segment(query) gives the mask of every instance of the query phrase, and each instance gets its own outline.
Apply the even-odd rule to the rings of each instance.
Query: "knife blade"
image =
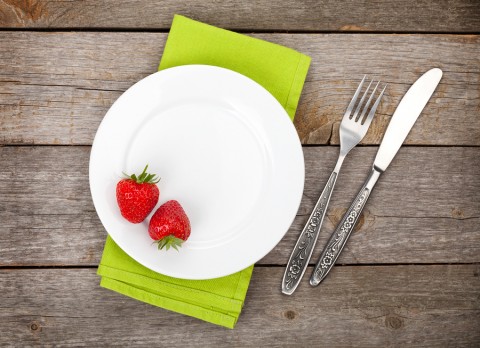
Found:
[[[334,265],[345,245],[361,214],[369,196],[380,176],[387,168],[393,159],[406,138],[417,119],[428,102],[439,83],[443,74],[440,69],[434,68],[423,74],[409,89],[400,102],[393,115],[385,133],[375,159],[370,174],[351,205],[343,217],[328,241],[315,267],[310,280],[311,286],[317,286],[327,275]]]
[[[423,74],[409,89],[400,102],[391,119],[384,136],[374,162],[374,166],[381,171],[385,171],[388,166],[391,162],[406,138],[417,119],[429,100],[440,81],[442,74],[442,70],[435,68]]]

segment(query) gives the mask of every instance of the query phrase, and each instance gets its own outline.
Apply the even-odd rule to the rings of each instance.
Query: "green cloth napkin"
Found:
[[[194,64],[202,64],[218,66],[236,71],[256,81],[269,91],[281,104],[293,120],[310,61],[309,57],[285,47],[218,28],[176,15],[173,21],[160,65],[159,70],[181,65]],[[101,277],[101,286],[150,304],[230,328],[234,327],[242,308],[254,266],[228,276],[207,280],[189,280],[173,278],[154,272],[139,264],[119,248],[111,238],[107,238],[98,272]]]

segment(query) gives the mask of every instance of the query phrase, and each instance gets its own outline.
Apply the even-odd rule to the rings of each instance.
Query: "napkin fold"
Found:
[[[282,105],[293,120],[310,62],[309,57],[291,49],[275,44],[215,27],[177,15],[175,15],[159,67],[159,70],[182,65],[195,64],[213,65],[236,71],[256,81],[269,91]],[[141,265],[130,257],[108,236],[105,245],[101,261],[97,272],[101,277],[101,286],[144,302],[173,311],[194,317],[212,323],[230,328],[235,326],[243,306],[253,269],[253,265],[241,271],[228,276],[207,280],[191,280],[179,279],[159,274]]]

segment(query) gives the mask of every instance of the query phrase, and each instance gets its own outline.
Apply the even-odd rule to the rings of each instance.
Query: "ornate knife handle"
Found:
[[[335,263],[347,242],[349,237],[357,222],[372,190],[381,173],[381,172],[374,168],[373,167],[372,171],[350,207],[345,214],[328,241],[316,265],[310,280],[310,284],[313,286],[317,286],[327,275]]]
[[[282,291],[284,294],[291,295],[295,290],[303,276],[308,265],[323,221],[338,174],[339,172],[333,171],[306,224],[299,237],[288,262],[284,275],[282,283]]]

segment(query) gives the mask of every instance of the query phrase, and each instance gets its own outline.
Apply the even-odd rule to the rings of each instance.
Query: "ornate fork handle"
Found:
[[[292,252],[285,271],[282,283],[282,291],[284,294],[291,295],[295,290],[301,280],[310,260],[330,199],[338,175],[338,171],[334,170],[331,175],[312,212]]]
[[[360,190],[350,207],[345,214],[328,241],[316,265],[310,280],[310,284],[313,286],[317,286],[327,275],[335,263],[347,242],[349,237],[357,222],[372,190],[381,173],[381,172],[374,168],[367,179],[363,186]]]

